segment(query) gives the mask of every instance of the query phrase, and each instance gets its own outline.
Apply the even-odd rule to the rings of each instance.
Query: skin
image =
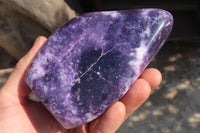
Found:
[[[31,91],[24,81],[25,75],[28,68],[34,57],[45,42],[47,38],[40,36],[36,40],[33,46],[29,52],[18,62],[14,70],[10,76],[5,84],[0,91],[0,126],[1,132],[8,133],[18,132],[23,133],[82,133],[86,132],[93,133],[114,133],[127,118],[147,100],[149,96],[152,89],[156,87],[160,84],[162,78],[161,74],[157,69],[151,68],[145,70],[138,79],[132,86],[123,98],[119,101],[114,104],[103,114],[98,118],[91,122],[85,125],[72,129],[64,129],[48,111],[44,107],[41,103],[32,101],[28,99],[28,95],[29,95]]]

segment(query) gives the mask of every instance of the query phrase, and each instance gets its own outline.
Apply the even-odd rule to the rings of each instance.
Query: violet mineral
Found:
[[[90,122],[102,114],[106,109],[123,96],[163,45],[171,31],[173,23],[173,18],[170,13],[161,9],[135,9],[137,10],[114,11],[110,11],[89,13],[76,17],[62,26],[54,33],[50,36],[33,61],[27,73],[26,82],[33,91],[45,106],[60,123],[66,128],[71,128]]]

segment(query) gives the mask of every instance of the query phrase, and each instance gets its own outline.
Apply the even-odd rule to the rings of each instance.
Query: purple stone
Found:
[[[136,10],[112,11],[89,13],[76,17],[59,28],[54,34],[50,36],[33,61],[29,69],[26,77],[26,81],[29,86],[35,93],[46,107],[65,128],[72,128],[84,124],[93,120],[99,116],[110,106],[124,95],[159,50],[169,35],[173,24],[173,17],[169,12],[159,9],[138,9]]]

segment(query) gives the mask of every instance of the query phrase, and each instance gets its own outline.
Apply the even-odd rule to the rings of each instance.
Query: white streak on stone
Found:
[[[128,54],[131,56],[134,56],[134,53],[132,52]]]
[[[113,12],[102,12],[103,15],[107,15],[113,17],[111,18],[115,18],[119,16],[121,14],[116,11],[111,11]]]
[[[45,71],[41,66],[41,62],[39,61],[36,62],[35,60],[32,70],[33,70],[37,71],[32,73],[32,78],[35,79],[36,79],[45,75]]]
[[[136,59],[134,59],[130,61],[129,60],[129,65],[133,68],[134,68],[136,73],[139,74],[140,72],[141,66],[143,63],[144,58],[147,53],[148,48],[146,46],[146,42],[142,40],[141,43],[140,41],[141,46],[135,49],[135,55]]]
[[[143,16],[147,16],[148,13],[154,9],[150,9],[148,10],[143,10],[141,14]]]
[[[43,90],[45,94],[46,94],[49,88],[45,86],[43,86]]]
[[[94,117],[95,116],[91,114],[93,113],[86,113],[85,115],[88,120],[91,121]]]
[[[148,26],[145,31],[141,33],[141,37],[144,38],[145,36],[149,37],[151,33],[150,27]]]

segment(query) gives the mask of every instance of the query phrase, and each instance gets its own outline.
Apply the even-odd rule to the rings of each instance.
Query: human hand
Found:
[[[31,91],[24,81],[25,75],[28,68],[34,57],[45,42],[47,38],[43,37],[39,37],[35,42],[33,47],[31,49],[17,64],[14,70],[10,76],[5,84],[0,91],[0,126],[1,132],[6,133],[42,133],[83,133],[87,132],[94,133],[114,133],[131,113],[132,113],[149,97],[151,90],[160,84],[162,78],[161,73],[157,70],[153,68],[148,69],[143,72],[139,78],[132,86],[123,98],[108,108],[106,112],[99,117],[93,121],[85,125],[72,129],[64,129],[57,121],[45,108],[40,102],[36,102],[29,100],[28,96]]]

